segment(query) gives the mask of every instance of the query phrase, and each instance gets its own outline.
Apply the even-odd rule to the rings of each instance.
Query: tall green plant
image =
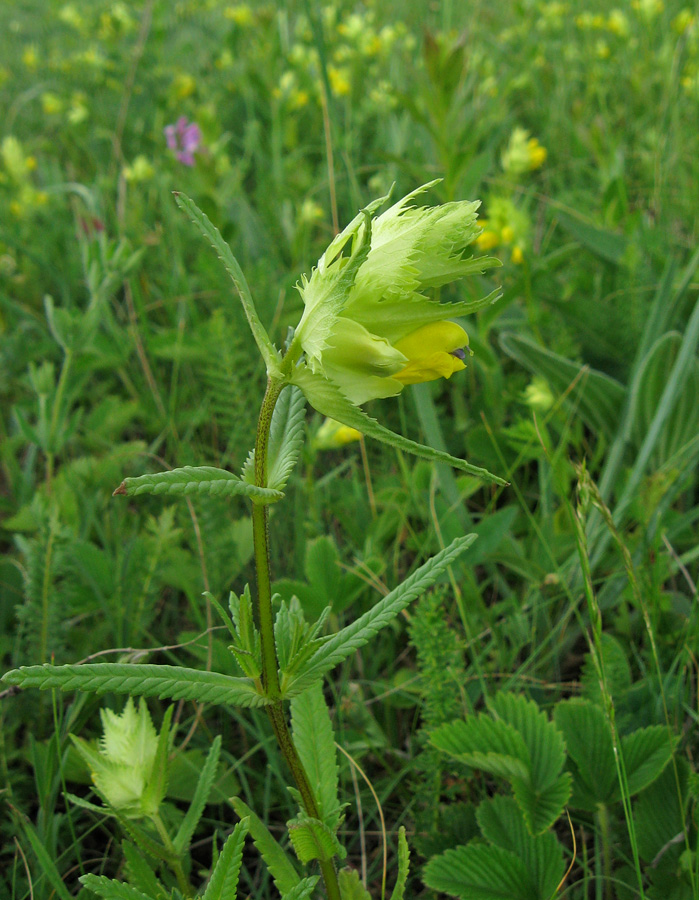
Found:
[[[305,398],[316,410],[389,445],[503,485],[503,481],[486,470],[390,431],[362,410],[365,400],[398,395],[404,386],[450,376],[464,368],[469,336],[452,318],[475,311],[497,298],[443,304],[427,298],[426,291],[497,264],[497,260],[465,258],[462,251],[477,236],[476,203],[460,202],[419,209],[409,204],[427,185],[399,201],[381,215],[374,214],[386,197],[369,205],[332,242],[300,289],[306,310],[282,353],[274,346],[259,317],[243,272],[217,230],[192,201],[179,194],[176,200],[216,250],[233,281],[267,372],[267,387],[261,404],[255,445],[238,476],[221,468],[189,466],[125,479],[114,493],[133,497],[143,494],[241,496],[251,501],[257,591],[231,595],[227,612],[212,594],[207,596],[231,635],[231,651],[242,674],[231,675],[170,665],[128,663],[22,667],[6,674],[5,682],[21,686],[148,696],[264,709],[294,781],[298,814],[287,823],[290,842],[301,865],[318,864],[329,900],[369,897],[355,873],[337,870],[336,863],[347,854],[337,835],[343,816],[332,727],[322,689],[323,677],[358,650],[431,586],[476,537],[460,535],[363,615],[332,635],[322,633],[328,609],[312,624],[307,622],[295,597],[276,606],[271,587],[269,506],[282,500],[302,445]],[[99,753],[78,740],[77,748],[88,764],[105,809],[119,820],[129,839],[124,847],[130,886],[100,876],[84,875],[81,881],[99,896],[160,899],[169,885],[185,896],[193,896],[188,848],[213,784],[221,740],[214,740],[188,811],[174,834],[159,811],[167,785],[170,710],[158,737],[143,703],[137,716],[130,699],[122,717],[104,716],[105,733]],[[253,811],[237,798],[233,803],[242,820],[213,861],[205,899],[231,896],[238,882],[244,834],[251,833],[283,898],[300,900],[314,889],[316,878],[303,876]],[[402,900],[407,876],[408,848],[401,832],[393,900]],[[156,860],[161,882],[148,866],[147,860]],[[291,703],[291,729],[286,718]]]

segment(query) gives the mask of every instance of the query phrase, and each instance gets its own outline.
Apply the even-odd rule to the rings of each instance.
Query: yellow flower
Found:
[[[46,92],[41,95],[41,100],[43,112],[48,115],[56,115],[62,112],[63,108],[63,101],[61,97],[51,92]]]
[[[321,450],[336,449],[353,442],[360,440],[363,436],[358,430],[345,425],[331,418],[326,418],[316,433],[312,443],[315,448]]]
[[[511,262],[516,265],[522,264],[524,258],[522,249],[517,245],[513,247],[511,254]]]
[[[254,20],[253,13],[250,7],[246,4],[239,4],[239,5],[227,7],[224,11],[224,16],[228,19],[232,20],[236,25],[243,27],[251,25]]]
[[[36,46],[37,45],[31,44],[24,49],[22,56],[22,61],[27,68],[32,69],[36,69],[39,61],[39,58]]]
[[[476,239],[476,243],[480,250],[486,251],[494,248],[500,243],[500,239],[497,233],[491,230],[484,230]]]
[[[346,69],[340,69],[333,66],[328,66],[328,77],[331,89],[335,96],[345,96],[350,93],[351,87]]]
[[[508,145],[502,154],[501,161],[504,172],[509,176],[516,177],[540,167],[546,159],[547,153],[546,148],[541,145],[536,137],[529,137],[529,132],[525,129],[518,127],[513,130]]]
[[[468,333],[459,325],[451,320],[427,324],[394,343],[394,348],[408,359],[407,365],[391,376],[403,384],[413,384],[436,380],[442,377],[449,379],[455,372],[466,369],[464,347],[468,347]]]

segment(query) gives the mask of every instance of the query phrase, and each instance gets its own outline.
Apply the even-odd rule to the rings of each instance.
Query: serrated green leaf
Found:
[[[294,743],[310,781],[310,785],[318,806],[320,819],[334,832],[339,824],[341,812],[338,794],[339,775],[333,729],[321,682],[317,682],[291,700],[291,718]]]
[[[78,690],[100,694],[109,692],[158,697],[162,699],[184,700],[247,707],[259,707],[267,704],[268,700],[258,693],[252,681],[223,674],[167,665],[102,663],[94,664],[57,666],[49,664],[24,667],[7,672],[2,680],[9,684],[14,684],[24,688],[35,687],[41,689],[58,688],[64,691]]]
[[[279,892],[283,896],[297,889],[301,880],[294,866],[289,857],[274,838],[259,817],[238,797],[232,797],[231,802],[237,815],[241,818],[247,818],[249,823],[249,831],[256,847],[263,858]]]
[[[573,762],[572,770],[574,778],[573,791],[573,806],[594,812],[598,803],[608,803],[614,794],[617,781],[617,774],[609,725],[602,709],[582,697],[559,702],[554,713],[554,719],[565,738],[569,757]]]
[[[380,601],[369,611],[341,630],[320,646],[286,690],[285,695],[288,699],[297,695],[365,644],[382,628],[391,622],[414,599],[434,584],[439,576],[475,539],[476,535],[467,535],[455,539],[450,545],[425,563],[401,584]]]
[[[304,363],[294,369],[290,380],[302,390],[309,402],[317,411],[381,442],[422,458],[437,462],[447,463],[456,468],[477,476],[485,481],[503,485],[508,483],[484,469],[470,464],[447,453],[412,441],[386,428],[365,413],[360,407],[356,406],[331,382],[320,373],[313,373]]]
[[[672,767],[666,767],[657,779],[641,793],[633,808],[639,854],[647,862],[653,862],[658,854],[667,849],[679,838],[684,843],[687,825],[686,812],[689,799],[687,788],[687,762],[681,758],[677,760],[677,775]],[[680,794],[682,798],[682,806],[680,806]]]
[[[526,867],[532,882],[536,887],[539,897],[545,900],[553,896],[565,870],[565,866],[562,847],[553,834],[549,832],[535,837],[531,833],[515,800],[511,797],[497,796],[481,802],[477,812],[477,820],[483,834],[490,842],[503,849],[512,852],[522,860]]]
[[[543,900],[536,892],[524,863],[513,853],[496,846],[471,844],[448,850],[443,854],[432,858],[424,869],[423,882],[431,889],[444,892],[465,900]]]
[[[499,692],[488,704],[494,714],[517,730],[522,737],[527,748],[531,762],[531,784],[536,791],[543,792],[552,783],[557,780],[566,760],[565,746],[562,734],[535,702],[523,696],[507,692]]]
[[[245,838],[248,832],[248,819],[244,818],[235,827],[233,831],[229,836],[218,858],[203,896],[202,900],[235,900],[242,859],[243,849]]]
[[[270,429],[268,448],[268,468],[267,485],[269,489],[283,491],[297,461],[304,437],[305,407],[305,397],[297,387],[291,385],[282,390],[274,409]],[[254,483],[254,463],[255,455],[253,450],[249,454],[243,469],[242,478],[249,483]]]
[[[346,852],[337,839],[334,833],[324,823],[317,819],[300,813],[296,818],[287,822],[290,840],[299,859],[303,864],[307,864],[314,860],[329,861],[336,856],[344,858]]]
[[[319,879],[319,876],[311,876],[301,880],[297,886],[287,893],[282,896],[281,900],[304,900],[311,895]]]
[[[138,890],[155,900],[168,900],[170,894],[159,881],[146,860],[135,845],[130,840],[122,840],[122,849],[126,865],[126,871],[129,884]]]
[[[359,874],[356,870],[346,867],[338,871],[338,881],[340,892],[341,900],[372,900],[371,896],[361,881]]]
[[[482,713],[466,720],[457,720],[443,725],[430,734],[430,741],[434,746],[467,764],[507,779],[515,777],[528,779],[530,770],[530,755],[522,736],[510,725],[504,721],[491,719],[489,715]]]
[[[87,874],[78,878],[84,887],[107,900],[154,900],[150,896],[120,881],[114,880],[104,876],[100,876],[92,874]]]
[[[113,493],[131,496],[138,496],[142,494],[165,494],[175,496],[197,494],[208,494],[219,497],[246,496],[255,502],[275,503],[284,496],[281,491],[262,488],[241,480],[238,476],[225,470],[207,466],[196,467],[186,466],[162,472],[133,477],[127,477]]]
[[[673,751],[678,741],[678,737],[672,735],[666,726],[651,726],[622,737],[621,746],[626,773],[629,794],[633,795],[647,787],[659,776],[672,757]]]
[[[532,372],[545,378],[555,392],[566,396],[571,385],[576,382],[577,386],[567,398],[566,403],[592,430],[601,432],[611,439],[617,434],[626,394],[625,386],[609,376],[586,365],[569,360],[539,345],[528,337],[510,332],[503,332],[499,339],[500,345],[507,354]]]
[[[405,888],[409,871],[410,856],[410,852],[406,836],[405,828],[401,826],[398,833],[398,870],[396,876],[396,882],[390,900],[404,900],[404,896]]]
[[[513,778],[511,782],[515,798],[522,812],[528,828],[532,835],[540,835],[554,824],[557,819],[562,815],[564,807],[571,795],[572,777],[571,773],[565,771],[556,781],[537,790],[529,779]]]
[[[143,791],[143,803],[145,808],[149,805],[149,801],[155,806],[159,806],[165,796],[167,787],[169,770],[168,759],[171,742],[170,725],[174,710],[174,706],[169,706],[165,712],[158,737],[158,742],[149,777]],[[140,701],[145,710],[145,701]]]
[[[205,806],[208,801],[215,778],[219,760],[221,741],[221,735],[217,735],[214,739],[198,779],[193,799],[173,841],[173,845],[179,855],[184,854],[188,847]]]
[[[218,230],[192,200],[182,193],[175,193],[175,199],[179,207],[187,214],[212,245],[225,267],[235,286],[256,343],[264,360],[269,374],[279,374],[280,357],[261,321],[258,316],[250,290],[240,266]]]

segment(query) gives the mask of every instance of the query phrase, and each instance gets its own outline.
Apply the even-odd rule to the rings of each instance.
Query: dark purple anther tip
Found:
[[[463,348],[458,348],[452,351],[451,352],[451,356],[452,355],[465,362],[466,354]]]

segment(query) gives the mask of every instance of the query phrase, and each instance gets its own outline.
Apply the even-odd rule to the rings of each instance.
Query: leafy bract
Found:
[[[84,887],[106,900],[154,900],[148,895],[143,893],[136,888],[123,883],[123,882],[111,879],[105,876],[100,876],[92,874],[87,874],[80,877],[80,881]]]
[[[209,241],[220,258],[233,282],[240,299],[254,338],[264,360],[269,374],[278,374],[280,361],[279,355],[260,320],[249,288],[244,275],[237,261],[218,230],[190,198],[180,193],[175,193],[175,199],[178,205],[190,218]]]
[[[243,847],[248,828],[248,819],[242,819],[235,827],[233,831],[229,836],[216,862],[210,879],[203,896],[202,900],[235,900],[242,859]]]
[[[349,868],[343,868],[338,873],[338,881],[340,892],[341,900],[372,900],[371,896],[364,885],[361,881],[359,874],[356,870]]]
[[[261,854],[279,892],[283,896],[297,889],[301,880],[291,860],[271,834],[259,817],[238,797],[232,797],[231,802],[237,815],[242,819],[247,819],[249,832],[257,849]]]
[[[56,688],[65,691],[77,690],[101,694],[109,692],[158,697],[162,699],[185,700],[246,707],[257,707],[266,705],[269,701],[257,691],[253,682],[248,679],[169,665],[102,663],[94,664],[57,666],[49,664],[24,667],[7,672],[1,680],[21,687]]]
[[[327,640],[321,643],[296,677],[291,680],[285,692],[285,697],[290,698],[298,694],[364,645],[382,628],[390,622],[413,600],[433,584],[439,576],[475,539],[476,535],[466,535],[457,538],[446,548],[429,560],[366,613]]]
[[[267,488],[282,492],[295,465],[303,442],[303,437],[305,414],[305,397],[297,387],[292,385],[282,390],[273,411],[268,444],[268,459]],[[254,473],[255,453],[253,449],[249,454],[243,469],[242,476],[245,482],[254,484]]]
[[[254,502],[275,503],[284,496],[283,491],[260,487],[242,480],[234,474],[225,470],[207,466],[196,467],[186,466],[162,472],[126,478],[113,493],[131,496],[137,496],[143,494],[166,494],[171,496],[198,494],[208,494],[219,497],[246,496]]]
[[[335,384],[319,372],[315,373],[305,364],[297,365],[291,375],[291,381],[301,389],[312,406],[321,413],[382,442],[411,454],[433,461],[446,463],[460,470],[477,476],[485,481],[503,485],[508,483],[483,468],[475,466],[445,452],[415,442],[384,427],[348,399]]]
[[[221,743],[221,735],[217,735],[214,739],[200,774],[192,801],[173,841],[176,850],[180,855],[187,849],[211,792],[218,765]]]
[[[331,829],[318,819],[300,813],[296,818],[287,822],[290,840],[299,859],[304,865],[314,860],[329,861],[336,856],[342,858],[346,857],[346,852],[339,842]]]
[[[318,681],[291,700],[291,718],[294,743],[309,779],[311,788],[318,807],[320,819],[334,832],[337,828],[340,820],[341,810],[338,795],[338,780],[339,776],[333,730],[327,705],[323,693],[322,682]]]
[[[403,900],[404,896],[405,888],[409,871],[410,853],[406,835],[405,828],[401,826],[398,833],[398,870],[396,876],[396,882],[390,900]]]

